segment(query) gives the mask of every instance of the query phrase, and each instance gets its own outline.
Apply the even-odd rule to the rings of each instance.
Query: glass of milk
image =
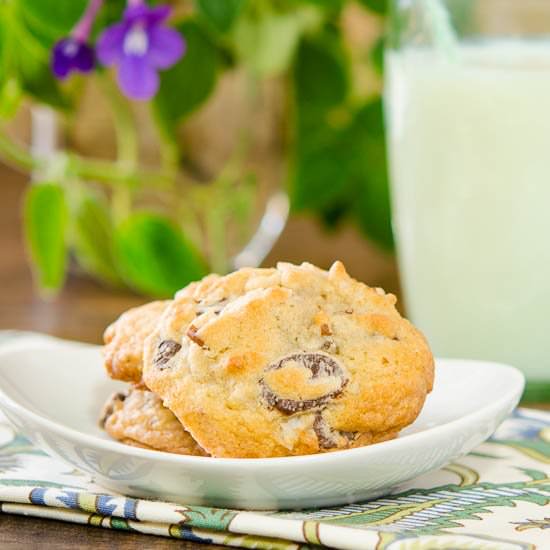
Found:
[[[478,358],[505,362],[521,368],[528,378],[528,400],[550,401],[550,0],[394,0],[389,44],[386,55],[385,107],[386,111],[394,224],[406,306],[410,317],[424,331],[437,355]]]

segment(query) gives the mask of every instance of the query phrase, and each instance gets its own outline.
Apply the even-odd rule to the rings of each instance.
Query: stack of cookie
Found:
[[[339,261],[327,272],[307,263],[297,266],[281,262],[274,270],[245,268],[225,276],[211,275],[178,291],[173,301],[155,302],[126,312],[105,331],[105,366],[110,377],[132,383],[127,393],[114,395],[105,406],[101,424],[112,437],[129,444],[176,453],[222,457],[270,457],[310,454],[358,447],[394,438],[402,428],[415,421],[433,384],[433,358],[424,336],[395,310],[395,297],[351,279]]]

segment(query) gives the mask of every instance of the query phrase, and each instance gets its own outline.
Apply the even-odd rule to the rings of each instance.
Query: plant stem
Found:
[[[153,103],[150,107],[151,117],[155,125],[159,141],[160,155],[163,168],[167,173],[172,174],[175,180],[179,168],[180,154],[177,141],[175,137],[166,126],[159,116]]]
[[[157,134],[163,171],[171,175],[175,206],[173,210],[175,212],[176,220],[185,235],[200,249],[204,249],[204,233],[201,227],[199,217],[194,209],[195,205],[201,207],[200,201],[194,200],[193,187],[195,184],[185,178],[186,188],[188,192],[187,201],[182,200],[181,188],[176,185],[178,176],[183,179],[182,169],[180,171],[180,152],[175,135],[168,129],[158,114],[153,102],[150,107],[150,112],[153,123],[154,122]]]
[[[81,18],[72,31],[72,36],[85,43],[88,40],[92,26],[96,18],[97,13],[103,4],[103,0],[89,0],[87,7]]]
[[[39,167],[41,163],[30,154],[27,150],[10,140],[4,132],[0,132],[0,153],[3,159],[9,164],[13,165],[26,171],[31,171]]]
[[[126,100],[122,96],[107,73],[103,73],[100,77],[101,86],[105,95],[108,99],[110,103],[115,127],[117,142],[117,162],[121,167],[133,173],[138,165],[138,146],[137,131],[134,122],[133,115]]]
[[[134,184],[139,185],[144,184],[163,189],[170,188],[171,180],[168,174],[158,170],[138,169],[134,172],[130,172],[114,162],[95,159],[86,159],[74,153],[67,153],[69,170],[73,176],[83,180],[90,180],[113,186]],[[8,165],[25,172],[43,169],[49,163],[49,159],[41,159],[33,157],[28,150],[9,138],[5,132],[0,129],[0,156]]]
[[[226,222],[225,209],[219,207],[219,203],[220,197],[214,197],[216,204],[205,205],[205,221],[208,244],[209,248],[210,264],[213,271],[220,274],[226,274],[228,267],[226,244]]]
[[[110,102],[117,139],[117,163],[121,169],[129,174],[134,174],[138,166],[139,145],[133,115],[126,100],[122,96],[107,73],[103,73],[99,79],[104,93]],[[112,206],[113,217],[118,223],[130,215],[132,204],[132,191],[130,181],[125,185],[118,186],[113,189]]]

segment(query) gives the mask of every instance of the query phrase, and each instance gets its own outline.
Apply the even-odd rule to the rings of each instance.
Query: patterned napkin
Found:
[[[423,475],[408,483],[395,488],[389,496],[372,501],[334,508],[291,512],[246,512],[130,498],[106,490],[95,484],[89,476],[48,456],[11,428],[4,417],[0,416],[0,512],[61,520],[93,526],[132,531],[194,541],[249,548],[297,549],[318,545],[344,549],[386,550],[459,549],[480,550],[545,549],[550,547],[550,414],[526,409],[520,409],[503,423],[491,439],[462,459],[439,470]]]

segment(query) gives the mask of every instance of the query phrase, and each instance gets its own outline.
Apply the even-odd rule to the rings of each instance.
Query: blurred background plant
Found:
[[[391,251],[392,241],[379,75],[382,70],[382,38],[365,40],[357,20],[367,18],[381,29],[386,9],[386,0],[183,0],[171,2],[168,8],[141,0],[3,0],[0,4],[0,158],[32,175],[24,206],[25,233],[38,287],[43,293],[54,293],[62,287],[68,266],[76,266],[109,285],[126,286],[145,294],[164,297],[210,270],[222,272],[245,263],[261,261],[263,254],[243,255],[275,196],[281,225],[286,214],[278,188],[287,190],[293,212],[311,212],[332,229],[345,220],[353,220],[368,239]],[[13,129],[24,116],[34,122],[27,141]],[[90,147],[82,143],[83,124],[95,143]],[[212,136],[226,133],[220,152],[212,142]],[[108,112],[110,122],[93,131],[93,127]]]

